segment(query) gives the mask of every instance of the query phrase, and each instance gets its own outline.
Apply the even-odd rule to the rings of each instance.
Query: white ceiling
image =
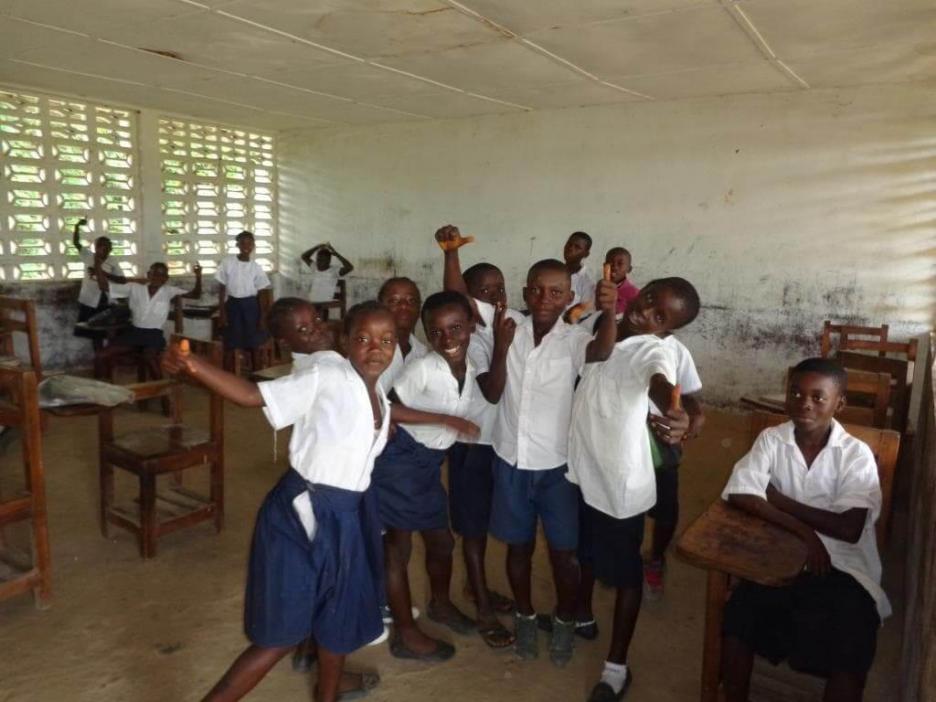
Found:
[[[921,0],[0,0],[0,82],[271,129],[370,123],[752,92],[772,92],[919,80],[936,77],[936,1]],[[180,58],[161,57],[145,50],[172,52]]]

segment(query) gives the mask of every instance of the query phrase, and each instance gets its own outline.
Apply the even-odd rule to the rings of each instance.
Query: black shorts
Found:
[[[867,673],[874,657],[880,620],[873,598],[853,577],[841,571],[835,570],[823,578],[803,573],[792,585],[778,588],[763,586],[744,581],[735,590],[725,608],[723,634],[741,639],[758,654],[777,664],[785,659],[794,670],[826,677],[832,672]]]
[[[644,513],[622,519],[617,519],[591,507],[582,502],[580,512],[580,522],[578,556],[581,563],[592,568],[596,578],[608,586],[619,588],[629,588],[642,587],[643,579],[643,563],[641,553],[644,531]]]
[[[680,445],[671,445],[659,442],[651,431],[651,440],[656,442],[663,464],[655,468],[657,502],[647,513],[649,517],[662,524],[674,525],[678,522],[679,512],[678,485],[678,468],[681,460],[682,450]]]
[[[452,529],[463,538],[480,538],[487,535],[490,521],[493,489],[493,475],[492,468],[495,455],[492,446],[457,442],[448,450],[448,467],[449,507]]]

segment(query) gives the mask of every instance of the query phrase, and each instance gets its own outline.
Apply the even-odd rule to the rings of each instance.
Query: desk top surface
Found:
[[[711,570],[719,570],[763,585],[777,586],[789,583],[802,571],[806,557],[806,546],[796,536],[777,526],[737,509],[718,499],[684,531],[677,543],[677,553],[691,564]]]

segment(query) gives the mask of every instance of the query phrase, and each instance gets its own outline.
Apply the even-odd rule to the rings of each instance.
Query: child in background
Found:
[[[423,306],[422,317],[431,352],[405,365],[390,394],[393,421],[398,424],[394,435],[375,464],[374,481],[382,523],[386,530],[385,544],[388,599],[395,627],[390,649],[394,657],[440,663],[454,655],[455,647],[425,635],[414,622],[407,570],[412,547],[412,531],[419,531],[424,540],[431,595],[426,616],[462,635],[476,630],[476,623],[458,610],[449,597],[454,542],[450,532],[446,493],[441,481],[441,467],[447,449],[459,438],[475,437],[480,429],[470,420],[479,414],[478,405],[486,403],[475,381],[475,369],[466,356],[472,327],[472,311],[465,297],[453,291],[432,294]]]
[[[579,231],[571,234],[565,244],[563,254],[566,267],[571,279],[571,289],[573,293],[572,301],[568,307],[581,303],[590,303],[594,301],[596,283],[582,263],[589,256],[592,243],[592,238],[587,233]]]
[[[251,550],[245,606],[245,630],[251,643],[208,694],[206,700],[237,700],[249,692],[284,655],[310,637],[316,642],[319,673],[315,702],[334,702],[341,697],[344,656],[378,637],[383,629],[379,607],[382,560],[379,520],[372,501],[364,499],[375,460],[386,443],[390,417],[389,402],[377,382],[394,355],[396,334],[393,316],[376,301],[352,306],[344,322],[346,359],[332,357],[274,381],[254,384],[174,347],[163,361],[168,372],[189,374],[211,390],[244,407],[261,407],[275,429],[294,425],[289,449],[291,466],[266,498],[258,514]],[[313,353],[325,331],[309,303],[295,307],[290,318],[282,321],[291,347],[301,353]],[[345,691],[357,692],[377,683],[372,677]]]
[[[665,554],[675,533],[679,518],[678,481],[682,450],[681,444],[661,442],[651,434],[651,439],[657,446],[660,466],[655,467],[657,502],[646,514],[653,520],[650,559],[644,563],[644,575],[648,599],[660,599],[664,592]],[[703,386],[689,349],[673,335],[668,332],[663,338],[663,343],[675,355],[677,384],[681,387],[682,404],[689,417],[689,427],[684,440],[696,438],[700,433],[705,421],[705,415],[698,395]],[[659,414],[659,410],[651,399],[651,412]]]
[[[111,286],[110,277],[97,260],[95,267],[95,272],[100,290],[114,298],[127,297],[131,315],[131,327],[117,335],[112,342],[98,353],[96,363],[105,377],[112,380],[114,360],[119,356],[135,351],[141,352],[153,378],[162,378],[158,357],[166,346],[163,328],[168,319],[173,299],[178,296],[194,299],[201,297],[201,267],[197,264],[192,268],[196,278],[195,288],[191,292],[169,284],[168,268],[165,263],[158,262],[151,265],[146,278],[128,279],[126,284]]]
[[[515,638],[500,622],[496,614],[512,613],[514,606],[513,600],[488,588],[485,565],[485,559],[493,490],[493,463],[495,455],[491,443],[498,406],[485,401],[480,407],[482,414],[475,420],[482,430],[476,441],[469,443],[457,441],[448,454],[449,500],[452,528],[462,539],[462,548],[468,582],[468,595],[477,604],[478,632],[487,645],[496,649],[511,645]],[[461,272],[459,249],[464,241],[457,227],[446,225],[437,230],[435,237],[440,244],[444,244],[444,288],[466,296],[475,308],[475,328],[468,345],[468,356],[477,373],[479,386],[486,383],[493,354],[506,352],[506,348],[495,350],[495,318],[501,313],[519,324],[525,318],[520,313],[506,307],[506,294],[504,278],[499,268],[487,262],[478,263]]]
[[[384,282],[378,293],[378,301],[388,308],[396,320],[398,344],[392,362],[380,380],[381,387],[388,394],[405,365],[426,355],[428,349],[413,333],[420,314],[421,297],[418,287],[411,279],[404,277],[393,277]]]
[[[314,303],[330,302],[334,299],[338,279],[349,275],[355,267],[328,242],[314,246],[302,254],[301,259],[312,270],[309,291],[309,299]],[[334,265],[332,260],[333,256],[339,260],[341,265]],[[315,259],[313,264],[313,254]],[[327,313],[327,309],[322,311]]]
[[[726,702],[747,702],[754,654],[762,655],[775,664],[785,659],[793,669],[827,678],[823,700],[830,702],[859,702],[862,698],[866,676],[874,657],[878,627],[891,612],[887,597],[880,585],[881,569],[874,525],[880,513],[882,496],[874,457],[869,447],[849,434],[833,417],[844,407],[847,376],[840,364],[833,359],[813,358],[800,362],[790,373],[785,406],[790,422],[763,430],[750,451],[736,465],[721,496],[731,504],[796,534],[807,545],[807,562],[803,573],[788,587],[767,587],[744,581],[733,591],[724,613],[722,672]]]
[[[517,607],[515,615],[515,650],[521,658],[530,659],[538,657],[537,622],[531,599],[532,558],[538,519],[542,519],[548,544],[557,598],[549,656],[555,665],[563,666],[572,658],[575,599],[579,583],[579,570],[575,552],[578,542],[578,490],[565,478],[570,415],[575,382],[585,363],[606,360],[613,349],[616,333],[614,315],[616,288],[609,280],[602,280],[597,287],[597,305],[605,313],[594,339],[581,327],[566,324],[561,317],[573,299],[568,268],[561,262],[550,258],[531,266],[523,296],[531,315],[518,325],[500,313],[495,334],[500,338],[483,390],[489,402],[500,403],[492,440],[495,452],[493,501],[490,532],[508,545],[507,570]]]
[[[234,355],[237,350],[244,349],[250,352],[252,369],[259,369],[259,348],[269,336],[263,327],[263,322],[270,300],[269,296],[270,280],[259,264],[250,259],[256,245],[253,234],[246,230],[237,234],[236,241],[239,254],[224,257],[216,273],[216,279],[220,286],[219,291],[220,325],[224,333],[225,368],[234,369]]]
[[[611,276],[612,281],[617,285],[617,296],[616,314],[623,314],[626,310],[629,303],[638,296],[640,291],[628,278],[632,268],[631,253],[623,247],[613,247],[606,252],[605,263],[610,266]]]
[[[693,286],[682,278],[666,278],[648,284],[631,304],[618,327],[617,341],[608,361],[586,366],[575,394],[569,438],[569,480],[580,486],[583,500],[579,552],[583,575],[578,606],[590,618],[591,592],[595,577],[617,590],[610,648],[599,683],[592,689],[588,702],[609,702],[622,698],[631,679],[627,664],[628,651],[640,609],[643,577],[640,548],[643,540],[644,514],[656,500],[651,448],[646,427],[649,408],[648,393],[658,407],[665,410],[669,422],[664,425],[662,417],[651,415],[651,424],[667,443],[678,442],[688,419],[674,394],[676,375],[675,358],[659,337],[694,320],[699,311],[699,298]]]

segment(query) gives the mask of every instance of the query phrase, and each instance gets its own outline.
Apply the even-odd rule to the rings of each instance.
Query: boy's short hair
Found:
[[[95,247],[99,243],[109,245],[112,249],[112,240],[108,237],[103,235],[95,238],[94,243]]]
[[[533,264],[528,271],[527,278],[528,283],[534,275],[540,272],[551,271],[564,273],[567,278],[571,281],[571,277],[565,264],[557,259],[543,259]]]
[[[632,259],[632,255],[625,247],[611,247],[606,253],[605,261],[608,262],[614,257],[621,254],[626,255],[628,259]]]
[[[161,269],[168,274],[168,265],[164,262],[155,262],[150,265],[150,270],[155,269]]]
[[[790,372],[791,379],[794,375],[809,373],[814,373],[832,379],[838,387],[840,393],[845,394],[847,387],[847,372],[840,362],[829,358],[812,357],[799,362]]]
[[[369,300],[356,304],[349,308],[343,320],[343,330],[345,334],[350,334],[351,330],[358,319],[375,313],[385,314],[392,317],[392,314],[387,307],[377,300]]]
[[[415,282],[410,278],[403,276],[396,276],[388,279],[382,284],[378,292],[377,297],[378,301],[382,300],[387,288],[393,284],[402,283],[406,283],[412,285],[416,290],[418,296],[420,296],[419,289]]]
[[[248,230],[243,230],[235,236],[235,241],[239,241],[246,238],[254,239],[254,233]]]
[[[569,237],[569,239],[578,238],[582,240],[586,245],[590,249],[592,245],[592,239],[590,235],[585,232],[581,231],[577,231],[572,233]]]
[[[470,287],[477,282],[478,278],[487,273],[492,272],[501,273],[500,269],[495,265],[487,262],[480,262],[471,266],[464,271],[462,275],[465,284]]]
[[[307,300],[296,297],[283,297],[276,300],[272,305],[267,313],[266,320],[268,329],[274,338],[281,339],[285,332],[288,321],[294,314],[298,310],[306,306],[315,307],[312,303]]]
[[[424,302],[422,307],[421,316],[424,326],[429,314],[444,307],[453,306],[461,308],[465,313],[470,321],[473,317],[473,311],[470,304],[465,296],[458,292],[454,291],[442,291],[430,295]]]
[[[679,277],[667,277],[652,280],[644,286],[644,290],[653,286],[660,286],[669,288],[677,297],[683,301],[686,309],[686,318],[679,326],[674,328],[680,328],[686,326],[696,319],[700,310],[701,304],[698,293],[694,286],[686,279]]]

